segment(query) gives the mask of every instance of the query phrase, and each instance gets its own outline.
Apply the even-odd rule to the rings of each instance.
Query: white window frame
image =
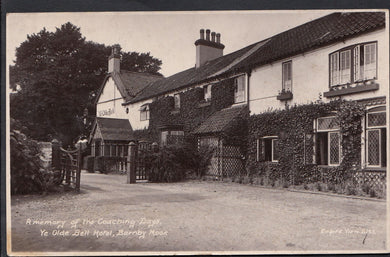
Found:
[[[373,43],[364,44],[364,69],[364,80],[375,79],[377,78],[377,43],[375,42]],[[374,62],[372,62],[373,66],[375,66],[375,75],[371,77],[366,77],[367,72],[368,74],[368,70],[367,68],[369,64],[366,64],[366,52],[367,52],[366,48],[373,46],[374,52],[375,53],[371,56],[370,54],[370,58],[374,58]]]
[[[346,51],[341,51],[339,57],[340,64],[339,65],[339,83],[342,84],[346,84],[351,83],[351,50],[344,50]],[[344,70],[343,68],[342,70],[343,66],[347,67]],[[348,79],[344,79],[345,76]]]
[[[335,52],[330,55],[330,86],[335,86],[340,84],[339,71],[339,52]]]
[[[245,80],[246,76],[244,75],[240,75],[242,76],[235,77],[234,82],[235,89],[234,92],[234,102],[235,104],[240,103],[242,103],[246,101],[246,78]],[[239,89],[240,84],[239,81],[242,81],[241,88],[241,90],[239,90],[240,88]]]
[[[340,130],[340,128],[328,129],[320,129],[319,126],[318,121],[321,119],[325,119],[334,118],[335,120],[336,116],[326,116],[324,117],[320,117],[316,119],[316,128],[317,132],[323,132],[338,131]]]
[[[342,158],[341,152],[342,148],[341,147],[341,135],[339,131],[328,131],[328,166],[339,166],[341,161],[341,156]],[[338,163],[331,163],[330,154],[330,150],[331,146],[330,141],[331,134],[337,134],[338,136],[338,146],[339,150]]]
[[[141,106],[140,111],[140,121],[143,121],[150,120],[150,113],[149,104],[145,104]]]
[[[207,102],[211,101],[211,96],[212,98],[211,91],[212,84],[207,84],[209,85],[205,85],[203,88],[204,100]]]
[[[271,161],[276,163],[280,161],[275,159],[274,158],[274,142],[279,140],[279,138],[272,138],[271,141]],[[279,153],[280,155],[280,150]]]
[[[379,168],[381,167],[382,159],[381,148],[382,150],[381,133],[381,128],[373,128],[375,129],[369,128],[371,129],[367,129],[366,133],[367,137],[366,150],[366,166],[370,168]],[[370,165],[368,161],[369,160],[368,157],[369,152],[368,147],[369,147],[368,138],[368,133],[371,131],[378,131],[379,133],[379,139],[378,143],[379,149],[378,154],[379,152],[379,158],[378,165]]]
[[[180,100],[180,93],[176,93],[178,94],[174,94],[174,108],[175,110],[179,110],[181,105]]]
[[[292,92],[292,60],[290,60],[283,63],[282,64],[282,90]],[[287,75],[287,79],[286,77]]]
[[[360,82],[367,80],[377,79],[378,73],[378,42],[364,42],[362,43],[356,44],[339,50],[330,54],[329,55],[329,83],[330,87],[347,84]],[[350,68],[341,69],[344,65]],[[373,62],[366,63],[368,59]],[[362,58],[363,63],[361,65],[360,59]],[[347,61],[347,57],[349,57],[349,61]],[[372,51],[368,51],[369,48]],[[368,73],[371,76],[367,76]]]
[[[387,125],[387,120],[386,121],[385,125],[373,126],[369,126],[368,124],[369,120],[368,116],[370,115],[368,114],[379,113],[385,113],[385,115],[387,115],[387,114],[386,111],[387,111],[386,106],[380,105],[378,106],[373,106],[367,110],[365,117],[365,137],[366,137],[364,150],[365,148],[365,163],[367,168],[382,168],[382,140],[382,133],[381,129],[385,128],[387,131],[386,123]],[[368,146],[369,148],[368,138],[368,134],[370,131],[374,131],[376,130],[380,131],[379,132],[379,160],[379,164],[377,165],[370,165],[368,162],[368,157],[369,151]],[[378,108],[379,107],[385,107],[384,110],[377,111],[373,111],[371,112],[370,110]],[[386,116],[386,120],[387,118],[387,116]]]
[[[331,128],[323,129],[319,129],[319,123],[318,125],[320,119],[335,118],[337,117],[335,116],[326,116],[324,117],[320,117],[316,119],[314,123],[315,127],[315,131],[319,133],[327,133],[328,142],[327,147],[328,154],[327,159],[327,166],[339,166],[341,162],[342,155],[342,151],[341,140],[342,140],[339,127],[337,128],[329,129]],[[333,134],[336,133],[338,134],[339,142],[339,146],[338,144],[339,150],[339,154],[338,163],[330,163],[330,134]],[[315,157],[317,154],[318,149],[315,149],[314,154]],[[314,142],[314,147],[316,147],[316,142]],[[315,141],[315,139],[317,137],[313,137]]]

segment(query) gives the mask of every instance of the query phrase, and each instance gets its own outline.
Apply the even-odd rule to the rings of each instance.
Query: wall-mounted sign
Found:
[[[110,116],[108,115],[114,114],[114,110],[113,108],[109,108],[109,109],[99,111],[99,117],[106,116]]]

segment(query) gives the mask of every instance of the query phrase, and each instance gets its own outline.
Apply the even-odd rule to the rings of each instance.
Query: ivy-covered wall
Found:
[[[309,183],[319,181],[324,181],[334,183],[340,183],[351,177],[351,170],[360,167],[361,139],[362,128],[361,121],[364,114],[364,107],[355,102],[336,101],[329,103],[314,103],[306,105],[290,107],[285,110],[269,112],[249,117],[249,125],[247,167],[247,176],[263,176],[270,180],[281,180],[290,184],[294,184]],[[308,156],[305,156],[305,148],[313,148],[313,142],[312,138],[306,139],[307,135],[313,135],[313,120],[331,113],[336,112],[336,116],[340,124],[342,157],[340,166],[323,168],[319,167],[308,160]],[[277,163],[266,162],[263,160],[257,161],[257,139],[266,136],[278,136],[279,140],[280,157]]]
[[[194,88],[180,93],[180,110],[174,110],[174,98],[171,96],[162,97],[157,99],[150,104],[150,116],[149,129],[144,130],[133,131],[136,138],[158,142],[159,139],[160,127],[169,126],[183,126],[183,130],[186,135],[199,125],[212,114],[224,108],[231,106],[234,102],[234,78],[221,81],[212,85],[211,92],[211,99],[209,103],[206,103],[203,98],[203,88]]]

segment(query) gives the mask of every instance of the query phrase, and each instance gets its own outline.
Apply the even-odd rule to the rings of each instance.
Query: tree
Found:
[[[94,102],[98,90],[107,72],[107,59],[111,52],[111,47],[85,40],[78,27],[68,22],[64,24],[54,32],[49,32],[44,28],[36,34],[28,35],[26,40],[16,49],[16,64],[10,67],[10,78],[11,88],[16,89],[18,85],[20,90],[11,96],[10,111],[11,117],[20,121],[29,129],[29,136],[38,140],[51,140],[53,136],[68,143],[81,133],[82,127],[80,123],[85,108],[88,108],[90,113],[94,113],[95,109]],[[161,61],[147,54],[132,52],[122,52],[122,69],[126,70],[158,74],[161,65]]]

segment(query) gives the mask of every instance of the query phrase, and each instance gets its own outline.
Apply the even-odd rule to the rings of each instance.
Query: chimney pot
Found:
[[[220,33],[217,33],[216,36],[216,42],[219,43],[220,43],[220,35],[221,37]]]
[[[210,31],[208,28],[206,31],[206,40],[209,41],[210,41]]]
[[[211,41],[214,42],[215,42],[215,37],[216,33],[214,32],[212,32],[211,35]]]
[[[200,29],[200,39],[204,39],[204,29]]]

